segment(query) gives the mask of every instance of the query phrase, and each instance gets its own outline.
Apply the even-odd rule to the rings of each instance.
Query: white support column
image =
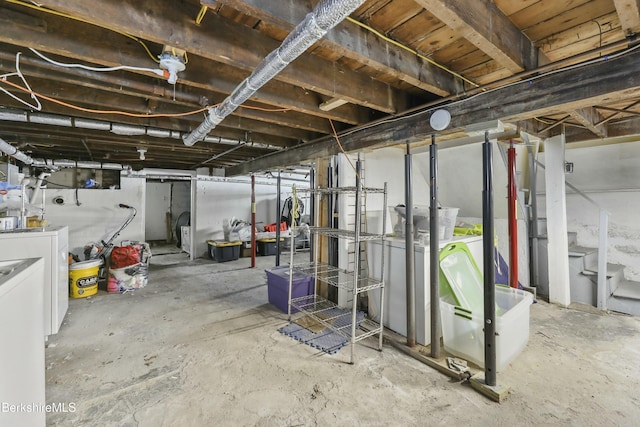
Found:
[[[570,290],[566,204],[566,195],[564,170],[565,148],[565,135],[561,135],[545,140],[544,145],[546,164],[545,170],[546,192],[546,208],[548,243],[549,301],[566,307],[571,303]]]

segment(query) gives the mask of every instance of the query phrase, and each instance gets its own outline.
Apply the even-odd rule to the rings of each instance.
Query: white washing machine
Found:
[[[68,226],[56,227],[19,229],[4,232],[0,232],[0,261],[27,258],[43,258],[45,263],[44,272],[43,294],[44,298],[44,333],[45,337],[58,332],[68,308],[69,290],[68,267]]]
[[[0,402],[6,406],[4,411],[0,411],[0,425],[22,427],[45,426],[46,422],[45,403],[45,351],[43,339],[43,295],[41,283],[44,277],[44,260],[40,258],[0,262]],[[11,406],[28,405],[27,409],[17,411],[5,410]]]

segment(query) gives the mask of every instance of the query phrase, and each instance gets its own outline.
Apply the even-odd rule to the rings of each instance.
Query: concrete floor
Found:
[[[148,287],[133,293],[111,295],[102,292],[88,299],[71,300],[69,311],[59,334],[51,338],[46,353],[47,403],[76,403],[76,412],[48,414],[48,426],[209,426],[213,425],[284,426],[331,425],[505,425],[603,425],[636,426],[640,417],[640,382],[636,371],[640,365],[640,318],[564,309],[541,302],[531,307],[531,330],[529,342],[523,353],[502,373],[498,374],[498,382],[512,387],[511,395],[500,405],[475,392],[469,385],[448,378],[387,345],[382,353],[373,349],[373,343],[358,345],[356,365],[348,365],[348,348],[329,357],[276,331],[286,324],[286,316],[267,303],[264,269],[273,265],[274,257],[258,258],[258,269],[247,269],[249,258],[218,265],[206,259],[188,262],[185,254],[154,255]]]

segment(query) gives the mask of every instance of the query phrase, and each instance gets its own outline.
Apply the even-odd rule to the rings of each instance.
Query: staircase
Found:
[[[598,248],[579,246],[576,232],[569,232],[568,234],[571,301],[588,305],[597,306]],[[607,263],[607,278],[606,283],[608,296],[606,306],[607,310],[634,315],[640,315],[640,282],[626,279],[624,274],[625,266],[620,264]],[[540,218],[540,232],[545,234],[539,237],[540,255],[540,262],[545,264],[542,269],[546,272],[546,226],[544,218]]]

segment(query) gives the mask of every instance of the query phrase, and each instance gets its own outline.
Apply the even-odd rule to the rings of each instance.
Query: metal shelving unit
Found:
[[[356,167],[356,187],[302,189],[301,192],[310,192],[315,199],[315,209],[314,218],[320,218],[319,212],[322,197],[338,194],[355,194],[355,225],[353,230],[343,230],[330,227],[310,227],[311,233],[317,237],[313,238],[315,261],[294,265],[292,256],[290,263],[291,273],[295,271],[316,278],[316,294],[297,298],[291,299],[292,273],[290,275],[289,298],[289,320],[291,320],[291,309],[293,308],[346,338],[350,341],[350,363],[354,363],[354,346],[356,342],[378,334],[378,350],[382,351],[383,326],[359,314],[357,309],[358,295],[373,289],[381,289],[379,312],[382,319],[384,304],[384,282],[360,275],[360,243],[369,240],[384,240],[386,221],[387,187],[386,182],[383,189],[362,187],[360,178],[360,161]],[[352,271],[343,269],[318,261],[320,241],[319,236],[348,240],[354,243],[355,248]],[[370,194],[382,194],[384,198],[382,214],[383,218],[383,228],[381,235],[361,231],[364,198]],[[317,295],[319,281],[335,287],[347,290],[351,295],[351,307],[347,308],[339,306],[335,303]],[[380,263],[383,274],[379,277],[384,277],[384,244],[382,247]],[[292,236],[292,248],[294,243]]]

